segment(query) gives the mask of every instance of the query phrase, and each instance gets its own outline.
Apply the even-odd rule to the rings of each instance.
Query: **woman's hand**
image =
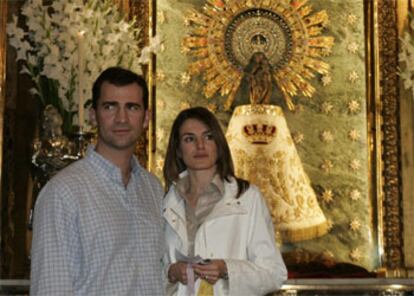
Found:
[[[187,263],[179,261],[175,263],[171,264],[168,270],[168,279],[171,283],[175,283],[179,281],[181,283],[185,285],[186,285],[188,280],[187,275]],[[195,276],[195,280],[197,278],[196,274]]]
[[[227,268],[226,264],[224,260],[218,259],[220,260],[212,260],[207,264],[193,264],[193,268],[196,275],[201,278],[205,280],[212,285],[213,285],[221,278],[227,278]]]

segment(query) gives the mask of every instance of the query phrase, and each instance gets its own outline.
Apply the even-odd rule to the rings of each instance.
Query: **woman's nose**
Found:
[[[199,138],[198,140],[197,138],[196,144],[198,149],[204,149],[205,145],[204,139],[203,138]]]

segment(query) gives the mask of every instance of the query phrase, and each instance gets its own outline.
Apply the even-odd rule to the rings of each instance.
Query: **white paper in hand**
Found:
[[[188,263],[197,264],[208,264],[210,260],[208,259],[204,259],[198,255],[197,255],[193,257],[186,256],[176,249],[175,252],[175,256],[177,261],[180,261]]]

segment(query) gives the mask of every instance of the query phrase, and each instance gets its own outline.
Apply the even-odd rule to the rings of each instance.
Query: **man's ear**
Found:
[[[146,129],[148,128],[150,119],[151,118],[151,114],[152,114],[150,110],[148,109],[146,110],[145,111],[145,115],[143,124],[143,128]]]
[[[92,126],[96,127],[97,125],[96,114],[96,110],[92,107],[90,107],[89,110],[89,119]]]

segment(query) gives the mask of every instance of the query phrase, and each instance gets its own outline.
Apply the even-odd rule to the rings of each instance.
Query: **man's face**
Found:
[[[98,100],[96,110],[91,109],[91,119],[97,124],[98,130],[98,137],[97,150],[115,151],[133,150],[139,137],[148,125],[148,111],[144,109],[143,94],[142,88],[138,84],[134,83],[124,86],[116,86],[106,81],[101,85],[101,94]]]

